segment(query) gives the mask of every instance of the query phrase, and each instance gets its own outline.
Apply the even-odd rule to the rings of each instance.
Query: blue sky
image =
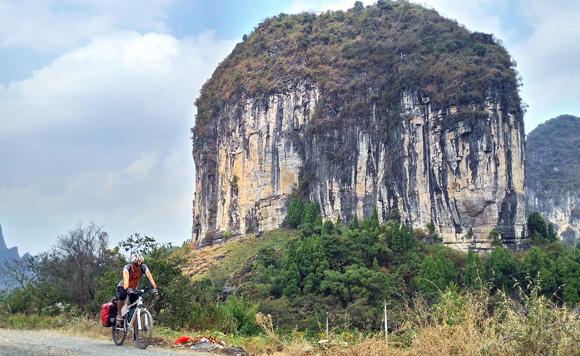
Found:
[[[78,224],[93,221],[109,232],[113,244],[135,232],[148,234],[163,242],[181,243],[190,237],[194,173],[189,129],[194,125],[195,110],[193,103],[203,83],[244,34],[265,18],[282,12],[291,13],[352,8],[353,1],[340,0],[230,1],[131,0],[21,1],[0,0],[0,220],[8,246],[18,245],[21,252],[37,253],[50,247],[58,236]],[[540,1],[478,0],[428,0],[419,2],[465,25],[468,29],[492,33],[503,42],[517,62],[523,82],[522,97],[529,107],[525,119],[528,132],[540,123],[559,114],[580,114],[580,4],[571,0]]]

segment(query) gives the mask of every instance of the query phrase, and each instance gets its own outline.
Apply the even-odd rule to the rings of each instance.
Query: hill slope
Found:
[[[557,227],[560,237],[566,240],[580,239],[580,118],[569,115],[561,115],[540,125],[529,134],[526,143],[527,160],[526,165],[526,196],[527,204],[529,212],[538,211]]]

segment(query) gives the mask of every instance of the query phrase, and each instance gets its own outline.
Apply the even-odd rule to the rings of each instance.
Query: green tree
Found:
[[[358,217],[355,214],[349,226],[350,229],[358,229],[359,227]]]
[[[456,281],[457,273],[452,261],[442,254],[439,253],[434,256],[429,256],[426,258],[421,266],[420,272],[418,278],[417,284],[419,288],[426,296],[431,297],[438,295],[440,291],[444,291],[448,287]]]
[[[305,205],[304,210],[304,212],[302,220],[302,224],[309,224],[314,227],[315,225],[319,225],[321,224],[320,213],[319,205],[313,202],[309,202]]]
[[[486,280],[485,271],[481,262],[480,256],[469,249],[467,257],[466,268],[464,279],[465,285],[474,290],[478,290],[483,288]]]
[[[521,266],[522,272],[533,279],[539,284],[541,291],[549,295],[556,291],[557,287],[556,274],[554,262],[548,257],[544,251],[537,247],[533,247],[526,255]]]
[[[288,259],[285,265],[283,294],[290,297],[302,294],[316,293],[319,289],[320,283],[324,276],[324,272],[329,265],[320,236],[311,236],[309,237],[303,237],[293,243],[288,255]]]
[[[143,255],[147,254],[156,248],[157,244],[154,238],[146,235],[142,235],[139,233],[134,233],[129,237],[125,240],[119,243],[119,247],[123,249],[125,253],[129,253],[130,254],[134,252],[139,253]]]
[[[170,326],[182,328],[188,326],[192,319],[194,299],[191,280],[182,273],[180,266],[183,261],[172,254],[172,248],[167,246],[157,246],[150,251],[145,257],[145,262],[153,275],[159,288],[159,294],[155,298],[151,300],[151,308],[158,316],[160,321]]]
[[[287,215],[286,220],[289,226],[293,228],[297,228],[298,226],[302,224],[303,217],[304,211],[304,205],[301,199],[293,198],[290,203]]]
[[[579,251],[575,250],[574,252],[565,253],[557,258],[556,263],[556,267],[558,282],[558,284],[562,286],[562,290],[561,294],[564,301],[566,303],[573,306],[580,303],[580,277],[580,264]]]
[[[298,296],[301,292],[300,285],[300,278],[301,278],[299,269],[295,262],[291,262],[287,264],[285,269],[283,273],[283,282],[284,280],[283,294],[288,297],[291,298]]]
[[[390,287],[392,287],[392,281],[382,272],[357,265],[352,265],[347,267],[343,273],[336,271],[326,270],[320,287],[321,291],[327,295],[333,295],[338,296],[345,306],[360,299],[364,299],[366,303],[377,304],[385,298]]]
[[[549,242],[556,241],[557,237],[554,231],[553,226],[545,221],[541,215],[537,212],[534,212],[529,215],[528,220],[528,233],[531,238],[533,243],[537,245],[542,244]]]
[[[516,263],[512,256],[506,248],[498,247],[491,253],[487,263],[487,273],[490,278],[492,278],[494,286],[500,289],[510,290],[514,284],[514,279],[516,271]]]
[[[378,230],[379,226],[379,222],[377,209],[375,207],[372,214],[369,218],[364,220],[362,226],[363,229],[369,231],[374,231]]]
[[[387,241],[390,242],[390,248],[394,253],[396,257],[401,256],[411,251],[415,248],[416,244],[416,240],[412,231],[409,227],[404,226],[400,226],[398,223],[391,222],[386,225],[385,229],[385,233]]]

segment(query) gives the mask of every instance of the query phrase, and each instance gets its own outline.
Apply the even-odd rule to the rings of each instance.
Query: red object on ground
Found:
[[[181,344],[187,343],[188,342],[192,340],[192,338],[188,336],[180,336],[175,342],[176,345]]]

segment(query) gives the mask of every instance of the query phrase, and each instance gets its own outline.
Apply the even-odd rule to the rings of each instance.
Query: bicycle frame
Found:
[[[127,305],[127,314],[132,307],[135,307],[135,311],[132,316],[131,320],[128,323],[128,327],[125,332],[133,331],[134,330],[134,326],[135,318],[137,318],[137,330],[143,330],[143,328],[141,324],[141,320],[140,316],[143,309],[147,310],[143,303],[143,299],[141,295],[141,293],[138,297],[137,301],[131,304]],[[128,297],[125,303],[126,303],[126,305],[129,298]],[[147,317],[146,321],[147,323],[149,319]],[[146,325],[147,327],[150,325]]]

